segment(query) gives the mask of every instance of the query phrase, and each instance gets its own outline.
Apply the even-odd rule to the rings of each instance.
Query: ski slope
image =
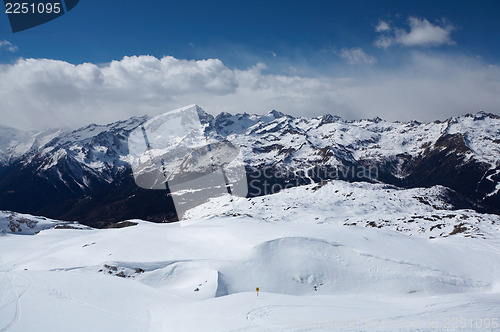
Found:
[[[324,331],[500,331],[500,217],[467,210],[453,210],[441,199],[444,187],[405,190],[383,185],[334,181],[322,186],[314,185],[292,188],[270,196],[230,201],[228,197],[217,198],[190,211],[182,222],[169,224],[155,224],[133,219],[133,226],[114,229],[96,229],[72,227],[43,227],[37,233],[3,232],[0,239],[0,331]]]

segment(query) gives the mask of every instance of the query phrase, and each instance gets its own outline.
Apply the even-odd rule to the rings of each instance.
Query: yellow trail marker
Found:
[[[259,288],[260,287],[256,287],[257,296],[258,296]]]

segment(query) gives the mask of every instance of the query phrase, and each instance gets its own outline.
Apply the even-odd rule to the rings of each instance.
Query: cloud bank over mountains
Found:
[[[482,110],[498,114],[500,110],[500,67],[471,57],[431,56],[415,51],[409,55],[405,65],[397,69],[385,70],[370,66],[369,71],[360,72],[353,69],[350,76],[337,76],[333,71],[314,76],[269,73],[265,64],[259,62],[247,69],[228,68],[220,59],[187,60],[166,56],[160,59],[152,56],[132,56],[102,64],[85,63],[76,65],[62,61],[47,59],[18,59],[15,63],[0,65],[0,111],[3,125],[12,126],[22,129],[63,126],[75,127],[91,123],[105,123],[142,114],[156,115],[184,105],[197,103],[213,114],[223,111],[261,113],[274,109],[297,116],[314,116],[328,113],[337,114],[347,119],[366,118],[380,116],[389,120],[432,120]],[[342,55],[348,62],[373,64],[375,60],[360,49],[344,49]],[[378,28],[383,31],[391,28],[380,23]],[[407,41],[419,38],[407,36]]]

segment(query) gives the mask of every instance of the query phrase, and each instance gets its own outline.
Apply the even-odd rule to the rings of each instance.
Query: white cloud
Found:
[[[389,31],[390,29],[390,27],[388,23],[382,20],[380,20],[376,27],[376,32],[380,32]]]
[[[485,63],[475,58],[431,57],[414,51],[409,58],[407,67],[391,71],[384,71],[371,67],[370,72],[354,72],[351,76],[337,77],[325,71],[321,77],[298,76],[294,74],[280,75],[266,73],[266,66],[262,63],[243,70],[227,68],[220,60],[181,60],[171,57],[159,59],[149,56],[133,56],[99,66],[89,63],[74,65],[66,62],[46,59],[20,59],[15,64],[0,65],[0,117],[2,124],[27,129],[39,128],[45,126],[82,126],[92,122],[105,123],[144,114],[156,115],[194,102],[213,114],[223,111],[234,112],[262,113],[274,109],[297,116],[314,116],[327,113],[337,114],[347,119],[353,119],[380,116],[389,120],[416,120],[427,121],[483,110],[498,114],[500,109],[500,67]]]
[[[353,48],[349,49],[343,48],[340,53],[340,56],[348,61],[349,64],[357,65],[358,64],[367,64],[371,65],[375,63],[377,61],[375,57],[372,56],[367,54],[360,48]]]
[[[430,23],[427,19],[423,18],[409,17],[408,22],[410,30],[407,30],[399,28],[391,28],[385,21],[380,21],[375,30],[380,33],[380,34],[375,41],[375,45],[381,48],[386,48],[395,44],[398,44],[409,47],[420,46],[429,47],[455,43],[451,38],[451,32],[456,28],[448,21],[443,19],[440,25]]]
[[[19,48],[8,41],[6,40],[0,40],[0,51],[5,50],[12,53],[16,52],[18,49]]]

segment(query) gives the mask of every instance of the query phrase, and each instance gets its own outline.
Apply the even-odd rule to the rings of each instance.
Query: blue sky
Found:
[[[373,43],[378,34],[373,29],[380,20],[392,21],[402,27],[409,16],[424,18],[433,23],[446,17],[456,29],[453,34],[456,45],[440,48],[444,52],[460,52],[471,55],[479,55],[490,61],[498,61],[500,57],[500,1],[289,1],[265,1],[260,0],[242,1],[109,1],[104,2],[82,0],[76,8],[62,17],[46,24],[17,34],[11,33],[6,14],[1,15],[0,38],[7,40],[19,48],[17,54],[1,53],[1,62],[7,62],[18,56],[38,58],[60,59],[73,63],[91,62],[98,63],[119,59],[124,56],[149,54],[158,57],[169,55],[179,58],[195,59],[218,58],[230,66],[243,67],[253,65],[255,61],[273,61],[272,52],[290,61],[303,60],[312,57],[309,66],[320,66],[337,60],[324,51],[346,47],[362,47],[377,54],[382,53]]]
[[[5,116],[7,123],[19,127],[25,124],[34,105],[5,100],[11,93],[10,78],[27,75],[28,79],[16,83],[16,89],[24,90],[24,95],[36,96],[43,92],[44,107],[57,109],[51,115],[70,125],[79,125],[84,119],[74,123],[64,118],[79,108],[88,109],[86,119],[95,117],[96,123],[130,116],[133,110],[111,111],[116,100],[120,100],[118,86],[107,85],[95,90],[111,89],[109,100],[93,91],[91,84],[103,84],[110,76],[115,81],[118,74],[110,68],[110,61],[120,61],[121,71],[135,71],[130,76],[146,80],[136,68],[151,68],[151,58],[134,58],[126,63],[121,59],[132,56],[150,55],[158,60],[154,66],[167,83],[172,74],[171,65],[161,61],[166,55],[178,60],[176,72],[189,73],[184,91],[164,89],[150,96],[128,100],[136,108],[155,114],[172,107],[195,102],[215,113],[222,111],[260,113],[276,108],[285,113],[311,116],[327,113],[336,113],[346,118],[381,116],[391,120],[428,120],[482,110],[499,114],[500,101],[494,100],[499,87],[498,68],[500,61],[500,1],[260,1],[96,1],[81,0],[77,7],[60,18],[38,27],[14,34],[10,30],[6,14],[0,14],[0,98],[0,112],[16,107],[21,114]],[[53,79],[64,74],[70,94],[78,101],[71,105],[70,98],[57,100],[60,82]],[[465,104],[460,100],[453,102],[453,89],[465,98],[464,91],[478,96],[478,85],[480,97]],[[29,73],[42,71],[47,75],[43,82]],[[128,97],[135,87],[123,84],[123,94]],[[105,77],[91,82],[85,76],[90,70],[95,77]],[[193,70],[200,72],[201,87],[192,76]],[[107,111],[108,116],[93,114],[90,108]],[[98,68],[70,67],[89,62]],[[160,78],[143,84],[164,85]],[[41,59],[60,60],[64,62],[42,62]],[[25,64],[26,59],[37,59],[36,63]],[[207,59],[215,59],[220,62],[198,62]],[[247,101],[254,101],[254,107],[249,107]],[[163,93],[169,94],[169,98],[159,97]],[[283,100],[297,98],[288,103]]]

